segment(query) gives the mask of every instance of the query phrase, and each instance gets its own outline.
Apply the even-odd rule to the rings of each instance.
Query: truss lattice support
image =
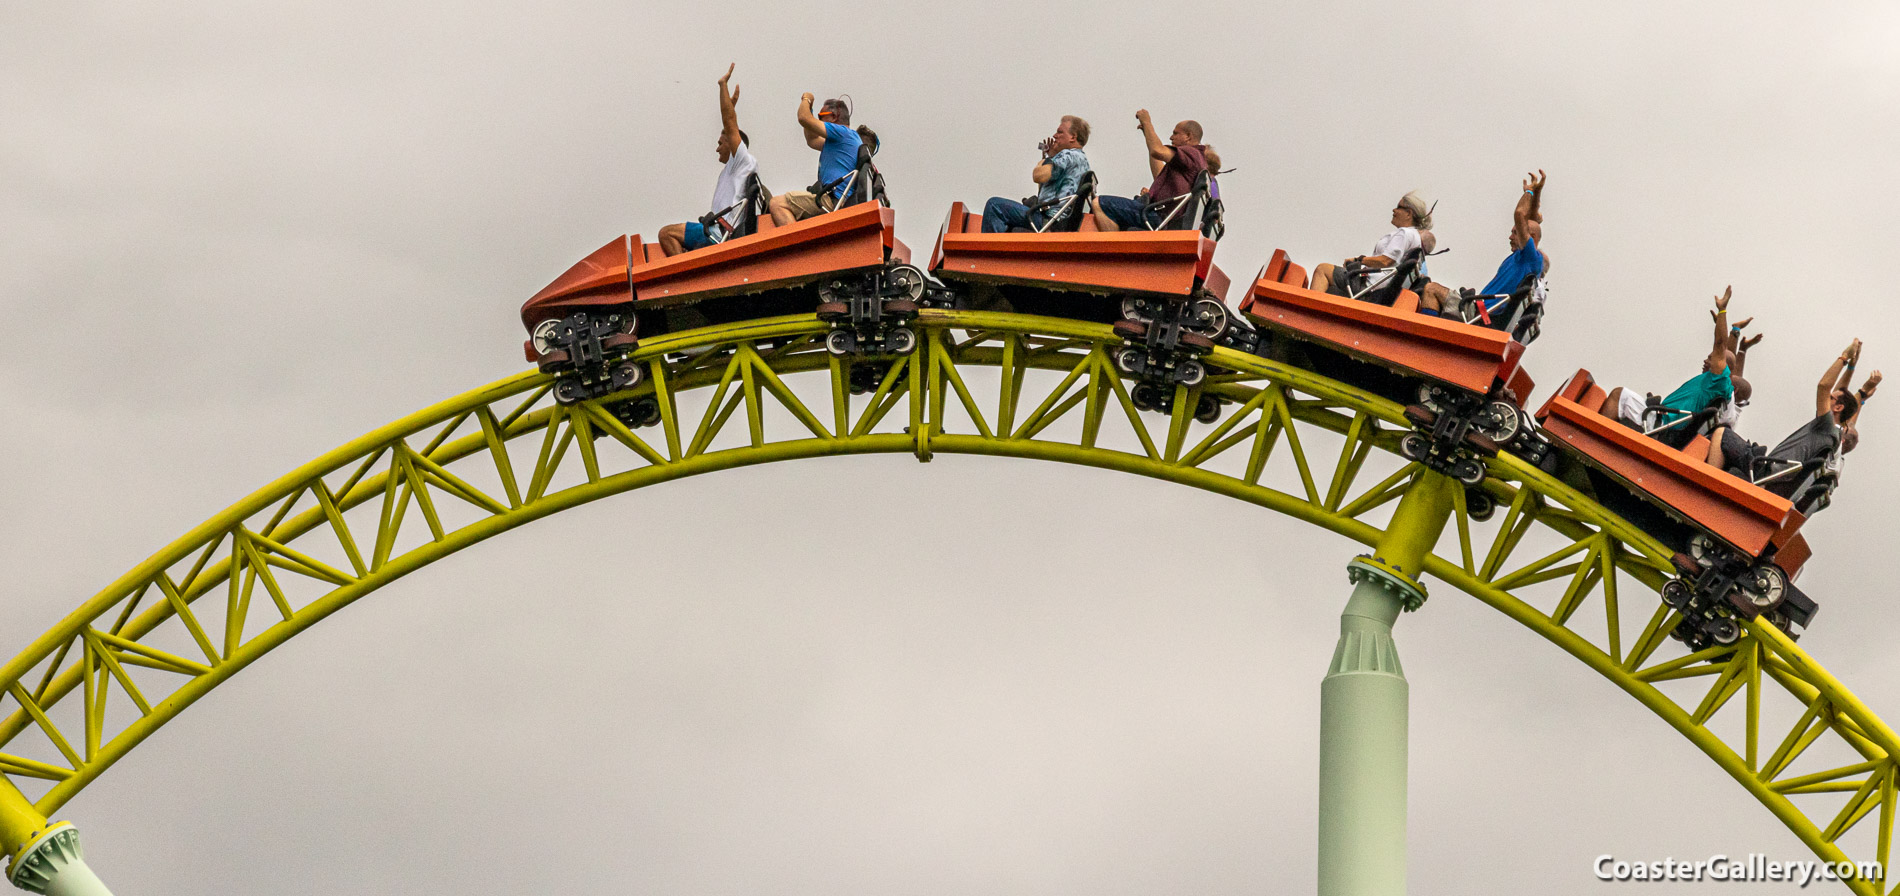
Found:
[[[1147,476],[1236,498],[1373,547],[1382,543],[1393,508],[1419,478],[1395,450],[1408,425],[1394,403],[1304,370],[1220,348],[1208,357],[1214,371],[1199,387],[1178,389],[1171,417],[1138,411],[1111,358],[1119,342],[1107,326],[1017,314],[924,311],[916,352],[859,369],[823,351],[824,325],[805,315],[714,327],[647,340],[635,357],[651,374],[634,393],[568,407],[553,403],[549,379],[529,372],[463,394],[378,429],[289,473],[204,523],[119,578],[0,668],[0,773],[42,822],[192,703],[310,626],[407,573],[546,515],[648,485],[742,466],[825,456],[882,453],[986,455],[1063,462]],[[1424,558],[1422,575],[1483,601],[1538,634],[1631,696],[1715,762],[1825,861],[1888,859],[1900,738],[1839,681],[1779,631],[1755,622],[1736,646],[1689,655],[1667,635],[1677,620],[1655,594],[1671,569],[1662,544],[1564,483],[1506,454],[1491,461],[1485,489],[1501,512],[1488,523],[1470,518],[1463,489],[1452,490],[1451,523]],[[612,411],[619,399],[651,400],[660,422],[632,430]],[[16,860],[32,836],[0,822],[0,842]],[[1204,393],[1224,402],[1216,422],[1196,422],[1191,411]],[[1889,880],[1853,880],[1853,893],[1888,894]]]

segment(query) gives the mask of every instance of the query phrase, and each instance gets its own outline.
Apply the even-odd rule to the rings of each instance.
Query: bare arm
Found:
[[[727,85],[737,63],[730,65],[727,73],[718,81],[720,96],[720,110],[723,134],[729,146],[736,148],[742,143],[736,113],[739,91],[736,87],[728,91]]]
[[[1727,357],[1729,328],[1727,324],[1727,308],[1732,292],[1732,287],[1725,287],[1725,292],[1714,300],[1716,308],[1712,315],[1714,319],[1714,336],[1712,349],[1707,359],[1707,370],[1711,373],[1720,373],[1727,370]]]
[[[1147,145],[1151,170],[1151,174],[1158,175],[1168,162],[1174,158],[1174,150],[1159,137],[1152,124],[1148,111],[1142,108],[1136,114],[1141,132]]]
[[[1852,358],[1857,355],[1860,342],[1857,338],[1831,364],[1817,384],[1816,403],[1816,415],[1829,414],[1832,409],[1832,395],[1844,373],[1850,375]]]
[[[1860,353],[1860,343],[1857,338],[1850,348],[1846,365],[1834,386],[1834,391],[1847,391],[1851,386],[1854,368],[1857,364]]]
[[[1544,180],[1541,169],[1535,176],[1528,175],[1522,184],[1523,190],[1515,207],[1513,217],[1513,226],[1515,235],[1521,243],[1528,243],[1531,238],[1529,226],[1532,221],[1541,221],[1539,209]]]
[[[802,94],[797,111],[798,122],[804,131],[807,144],[810,148],[817,150],[824,148],[826,134],[825,123],[813,113],[811,107],[814,100],[814,95],[809,92]]]
[[[1764,338],[1762,334],[1744,338],[1736,327],[1731,327],[1736,358],[1732,373],[1737,376],[1743,375],[1747,355],[1750,349]],[[1749,321],[1744,321],[1740,326],[1745,327]]]

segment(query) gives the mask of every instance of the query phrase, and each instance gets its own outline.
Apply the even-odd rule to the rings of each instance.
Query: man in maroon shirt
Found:
[[[1191,191],[1194,182],[1201,173],[1218,164],[1218,157],[1202,144],[1203,130],[1198,121],[1183,120],[1174,127],[1167,143],[1163,143],[1154,128],[1147,109],[1136,111],[1139,128],[1148,146],[1150,167],[1155,177],[1151,186],[1135,197],[1097,196],[1092,208],[1098,230],[1117,231],[1125,228],[1147,229],[1165,216],[1166,212],[1156,206]]]

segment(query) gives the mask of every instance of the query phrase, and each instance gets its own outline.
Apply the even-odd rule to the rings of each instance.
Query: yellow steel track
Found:
[[[1119,341],[1105,325],[1012,314],[924,311],[916,353],[879,362],[876,391],[852,395],[848,365],[822,351],[823,325],[805,315],[710,328],[648,340],[636,356],[652,374],[632,395],[657,400],[660,424],[631,431],[596,403],[557,407],[546,377],[528,372],[458,396],[376,430],[286,475],[185,535],[92,597],[0,671],[0,771],[47,817],[178,713],[275,647],[380,586],[459,550],[553,512],[647,485],[739,466],[828,455],[969,453],[1060,461],[1150,476],[1238,498],[1370,545],[1417,469],[1395,454],[1408,425],[1394,403],[1303,370],[1220,348],[1210,357],[1217,372],[1196,390],[1180,389],[1173,417],[1137,412],[1111,360]],[[1666,636],[1676,617],[1655,595],[1670,566],[1663,546],[1564,483],[1510,456],[1496,458],[1485,486],[1500,510],[1491,522],[1471,520],[1461,491],[1453,523],[1425,572],[1530,628],[1634,697],[1731,775],[1826,861],[1889,859],[1900,737],[1782,632],[1758,621],[1736,646],[1688,654]],[[1204,425],[1189,414],[1200,391],[1226,399],[1221,420]],[[1888,893],[1885,880],[1855,880],[1854,893]]]

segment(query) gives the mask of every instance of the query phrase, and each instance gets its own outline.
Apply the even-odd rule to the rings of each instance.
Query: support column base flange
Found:
[[[1400,601],[1405,612],[1415,611],[1423,606],[1427,598],[1426,587],[1398,568],[1375,556],[1362,554],[1349,562],[1347,569],[1350,583],[1356,585],[1362,582],[1371,582],[1394,594]]]

